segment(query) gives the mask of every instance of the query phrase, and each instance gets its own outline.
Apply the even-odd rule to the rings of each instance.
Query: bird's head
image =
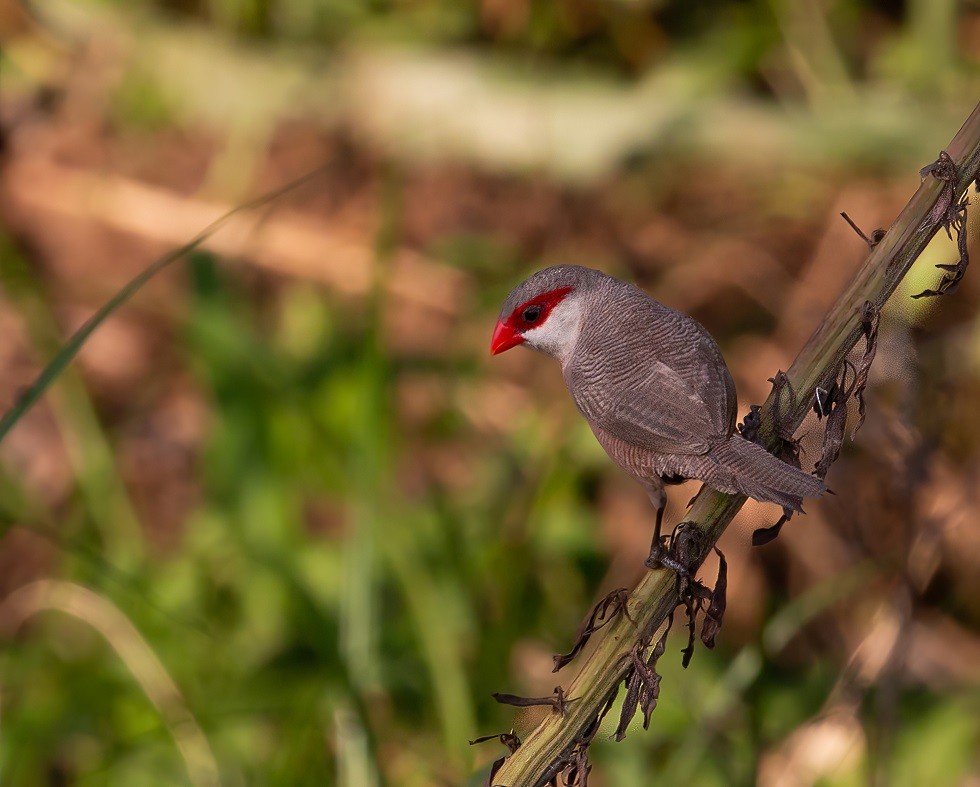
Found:
[[[597,271],[577,266],[556,266],[537,272],[520,284],[510,293],[503,306],[492,337],[490,351],[494,356],[522,343],[563,361],[568,358],[574,348],[584,315],[585,294],[605,275]]]

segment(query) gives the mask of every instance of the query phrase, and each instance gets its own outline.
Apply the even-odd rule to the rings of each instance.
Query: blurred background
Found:
[[[541,696],[568,677],[549,672],[595,599],[640,577],[653,521],[644,493],[610,464],[571,405],[554,362],[521,350],[490,360],[487,347],[498,307],[513,284],[544,264],[581,262],[636,281],[661,300],[696,317],[719,339],[738,386],[741,413],[764,397],[864,258],[867,247],[837,215],[844,210],[866,231],[888,226],[980,97],[980,2],[972,0],[189,0],[0,0],[0,274],[0,405],[7,410],[69,335],[132,276],[236,205],[315,170],[313,178],[261,209],[241,213],[112,316],[40,404],[0,444],[0,782],[13,785],[451,785],[479,782],[500,744],[467,745],[477,735],[530,729],[539,716],[495,704],[491,691]],[[750,534],[780,512],[751,501],[720,543],[729,560],[729,609],[717,648],[680,669],[681,625],[659,665],[665,679],[651,728],[611,743],[615,711],[594,746],[592,784],[980,785],[980,284],[972,270],[954,296],[912,301],[956,255],[943,235],[928,250],[885,314],[865,425],[827,477],[836,495],[811,504],[771,546],[750,548]],[[677,522],[697,484],[671,488],[668,521]],[[819,457],[820,424],[805,424],[804,468]]]

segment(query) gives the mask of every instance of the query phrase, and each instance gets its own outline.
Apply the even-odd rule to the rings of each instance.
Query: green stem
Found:
[[[880,309],[940,227],[942,221],[932,211],[942,198],[944,184],[929,174],[884,237],[871,251],[867,260],[794,361],[787,374],[789,386],[782,388],[799,394],[777,403],[775,389],[763,406],[761,436],[771,449],[776,446],[776,404],[783,427],[797,429],[812,406],[815,387],[829,388],[843,360],[863,335],[862,320],[866,301]],[[629,616],[620,615],[593,638],[596,645],[565,693],[571,699],[564,714],[550,713],[525,739],[522,746],[506,760],[493,779],[493,784],[520,787],[543,785],[552,764],[566,756],[618,688],[629,670],[629,655],[635,643],[661,630],[678,603],[674,574],[668,570],[660,569],[648,572],[631,593],[628,603]],[[695,564],[699,566],[746,499],[703,488],[685,519],[697,530]],[[955,203],[980,173],[980,105],[977,106],[947,148],[959,175],[954,192]]]

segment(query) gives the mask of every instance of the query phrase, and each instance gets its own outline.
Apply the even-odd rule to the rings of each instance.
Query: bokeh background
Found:
[[[521,349],[492,360],[486,351],[497,308],[512,285],[543,264],[581,262],[635,280],[669,305],[693,314],[719,339],[739,387],[740,413],[767,395],[769,377],[787,365],[865,256],[865,246],[837,215],[845,210],[867,231],[889,224],[980,96],[980,4],[973,0],[111,0],[0,0],[0,210],[0,403],[7,410],[67,337],[130,277],[234,206],[317,169],[312,180],[231,224],[153,281],[99,330],[45,399],[0,443],[0,782],[12,785],[453,785],[479,781],[500,745],[467,746],[476,735],[531,728],[537,716],[496,705],[490,693],[551,694],[552,664],[595,599],[640,577],[652,523],[645,495],[606,460],[566,396],[556,365]],[[634,728],[622,744],[598,735],[591,784],[980,785],[980,287],[972,270],[956,294],[925,302],[908,296],[935,284],[954,249],[940,236],[888,308],[869,394],[869,419],[827,478],[836,495],[814,503],[768,547],[751,549],[749,533],[779,512],[751,501],[720,543],[729,558],[729,611],[717,647],[680,669],[681,625],[661,662],[663,692],[649,732]],[[672,489],[668,520],[677,522],[696,484]],[[804,466],[817,460],[820,425],[806,424]]]

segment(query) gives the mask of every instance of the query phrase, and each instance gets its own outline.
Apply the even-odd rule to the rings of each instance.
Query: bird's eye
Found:
[[[524,309],[522,313],[522,318],[525,323],[534,323],[541,317],[542,307],[538,305],[531,305]]]

